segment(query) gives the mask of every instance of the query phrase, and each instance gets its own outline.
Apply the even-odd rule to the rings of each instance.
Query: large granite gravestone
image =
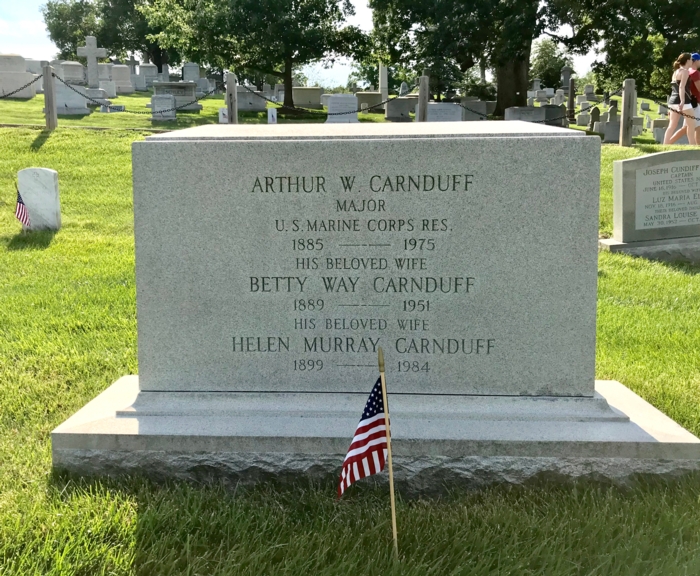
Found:
[[[369,389],[377,379],[376,356],[379,345],[385,350],[397,480],[430,489],[452,483],[521,482],[539,473],[624,479],[637,472],[670,473],[699,468],[700,441],[617,382],[594,382],[600,139],[579,132],[521,122],[447,122],[382,124],[210,125],[152,136],[133,145],[139,376],[125,376],[52,433],[54,467],[80,473],[135,473],[200,479],[220,475],[244,481],[295,475],[336,477]],[[553,195],[546,182],[568,182]]]
[[[322,109],[323,107],[321,103],[321,96],[323,92],[323,89],[319,87],[295,87],[293,89],[293,95],[294,105],[297,107],[313,109]]]
[[[427,110],[427,122],[447,122],[460,121],[464,120],[465,113],[465,109],[458,104],[454,103],[443,103],[429,102]],[[416,119],[419,115],[419,102],[414,98],[415,109],[414,110]]]
[[[243,85],[238,85],[237,90],[237,102],[238,112],[243,111],[264,112],[267,108],[267,101],[262,97],[263,95],[262,91],[257,91],[254,87],[250,88]]]
[[[61,78],[67,83],[76,86],[84,86],[88,84],[85,77],[85,70],[83,66],[80,62],[70,61],[65,61],[60,65],[62,73]]]
[[[144,63],[139,66],[139,73],[145,76],[147,88],[152,87],[154,81],[157,81],[158,69],[156,65],[149,63]]]
[[[380,92],[370,91],[359,91],[354,94],[358,100],[359,109],[368,108],[369,111],[378,112],[382,111],[383,107],[378,105],[382,104],[382,97]]]
[[[25,59],[26,71],[32,74],[36,77],[39,75],[43,75],[43,66],[48,65],[48,61],[35,60],[31,59]],[[43,94],[43,76],[37,80],[34,85],[36,88],[36,94]]]
[[[91,113],[91,109],[88,106],[87,92],[88,88],[84,86],[68,86],[58,80],[55,84],[55,93],[57,112],[58,115],[86,115]]]
[[[200,111],[203,107],[197,100],[196,92],[197,84],[194,82],[159,82],[155,81],[152,85],[154,91],[154,95],[171,94],[175,96],[177,109],[196,111]]]
[[[385,106],[385,120],[393,122],[412,122],[411,114],[415,111],[417,98],[413,97],[407,97],[399,97],[390,99]]]
[[[134,87],[131,81],[131,73],[129,67],[126,65],[114,65],[111,70],[112,76],[112,80],[115,84],[117,94],[121,93],[130,94],[134,92]]]
[[[14,93],[10,98],[18,99],[33,98],[36,94],[37,83],[32,83],[27,86],[36,76],[32,73],[27,71],[27,66],[25,60],[22,56],[11,54],[0,54],[0,96],[7,94]],[[22,90],[18,91],[17,90],[26,85]]]
[[[613,238],[598,241],[601,249],[665,260],[681,260],[700,263],[700,150],[685,150],[658,153],[632,159],[613,162]]]
[[[182,67],[182,77],[183,81],[188,82],[193,82],[197,83],[200,78],[200,69],[199,64],[191,62],[185,62]]]
[[[48,229],[58,231],[61,226],[61,217],[58,181],[58,173],[54,170],[46,168],[28,168],[19,171],[17,175],[17,186],[29,215],[30,226],[22,226],[26,229],[37,230]]]
[[[546,119],[546,113],[543,107],[526,106],[528,107],[512,107],[505,109],[505,121],[520,121],[544,123]]]
[[[356,96],[349,94],[331,94],[328,100],[327,118],[326,123],[355,123],[359,122],[357,115],[358,108],[358,104]]]
[[[154,94],[151,98],[150,106],[152,115],[151,116],[151,121],[159,121],[176,120],[176,97],[171,94]]]

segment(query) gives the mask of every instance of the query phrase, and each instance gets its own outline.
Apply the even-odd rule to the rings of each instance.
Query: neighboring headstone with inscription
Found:
[[[357,97],[351,94],[331,94],[328,99],[327,110],[328,114],[326,123],[355,123],[359,122],[357,115],[358,107],[358,102]]]
[[[641,471],[674,473],[700,464],[700,442],[616,382],[595,382],[597,252],[600,139],[579,132],[521,122],[446,122],[248,125],[209,125],[151,136],[133,144],[133,163],[139,374],[121,379],[53,433],[54,466],[80,472],[124,471],[200,478],[219,474],[247,482],[270,475],[336,476],[367,394],[377,378],[377,349],[384,348],[397,470],[404,482],[432,490],[450,483],[472,484],[471,470],[478,469],[478,482],[524,481],[536,474],[601,475],[619,479]],[[567,182],[555,195],[543,182]]]
[[[616,161],[613,168],[613,238],[599,241],[601,248],[666,260],[684,260],[700,262],[700,150],[684,150],[652,154],[628,160]]]

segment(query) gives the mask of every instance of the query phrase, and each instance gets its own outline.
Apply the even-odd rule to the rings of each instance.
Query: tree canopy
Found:
[[[285,86],[285,105],[293,107],[292,84],[294,68],[314,61],[331,60],[340,55],[362,56],[367,47],[366,35],[357,27],[345,25],[346,19],[355,12],[350,0],[154,0],[142,9],[150,24],[162,29],[157,38],[160,44],[177,50],[189,59],[242,73],[253,71],[283,79]]]
[[[129,53],[140,53],[142,57],[150,60],[161,69],[163,64],[169,62],[176,63],[180,60],[176,51],[163,49],[155,38],[161,30],[151,26],[139,9],[141,0],[49,0],[43,8],[44,19],[51,39],[59,48],[59,58],[75,60],[80,59],[77,55],[77,47],[84,45],[86,35],[96,36],[99,46],[104,47],[115,57],[123,58]]]
[[[564,66],[573,66],[571,56],[561,49],[556,42],[550,39],[544,39],[535,42],[530,64],[530,79],[539,78],[542,82],[543,86],[554,88],[558,88],[560,84],[561,71]]]

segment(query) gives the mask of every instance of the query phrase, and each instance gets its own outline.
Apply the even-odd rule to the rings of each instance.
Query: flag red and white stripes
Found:
[[[23,224],[28,227],[30,227],[30,220],[28,212],[18,189],[17,190],[17,202],[15,214],[16,218]]]
[[[338,490],[339,498],[350,485],[361,479],[380,472],[384,469],[387,458],[387,442],[384,407],[380,379],[378,379],[371,392],[347,454],[343,463]]]

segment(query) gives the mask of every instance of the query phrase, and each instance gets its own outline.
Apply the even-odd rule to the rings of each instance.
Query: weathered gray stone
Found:
[[[521,484],[544,476],[552,480],[602,479],[619,484],[633,483],[636,476],[652,474],[672,478],[700,469],[700,441],[619,383],[599,380],[594,398],[425,397],[396,394],[391,395],[394,466],[398,486],[409,493],[428,494],[452,488],[475,488],[497,483]],[[158,480],[177,478],[202,482],[222,479],[234,483],[253,484],[264,480],[335,479],[357,421],[358,396],[354,395],[138,393],[138,379],[132,376],[121,379],[52,433],[53,467],[85,475],[146,475]]]
[[[697,469],[700,441],[617,382],[594,382],[600,139],[578,132],[520,122],[449,122],[380,124],[211,125],[156,135],[132,144],[140,375],[121,379],[52,433],[53,466],[81,473],[132,472],[197,479],[221,476],[250,483],[265,477],[328,476],[337,472],[376,373],[376,347],[385,348],[397,477],[413,490],[435,490],[446,482],[461,485],[509,481],[522,482],[540,474],[562,477],[596,476],[623,482],[639,472],[678,474]],[[569,185],[554,195],[542,183],[565,179]],[[517,202],[513,200],[513,174],[517,174]],[[397,260],[415,251],[415,260]]]
[[[131,75],[129,67],[126,65],[114,65],[111,70],[112,75],[112,79],[115,84],[117,93],[124,93],[129,94],[134,92],[134,87],[131,82]]]
[[[193,82],[198,83],[200,78],[200,69],[199,64],[190,62],[185,62],[182,67],[182,77],[183,81],[188,82]]]
[[[179,109],[197,111],[201,110],[203,106],[196,101],[196,92],[197,84],[193,82],[162,82],[154,81],[152,85],[154,90],[154,95],[170,94],[176,97],[176,105]]]
[[[154,94],[151,98],[151,104],[150,106],[152,115],[150,120],[159,121],[176,120],[176,110],[173,109],[177,106],[176,97],[171,94]]]
[[[89,87],[97,89],[99,85],[98,58],[106,58],[108,55],[108,51],[104,48],[98,48],[95,36],[86,36],[85,39],[86,45],[77,48],[77,55],[86,58],[87,62],[87,79]]]
[[[674,239],[690,237],[700,237],[700,150],[685,150],[658,153],[627,160],[616,161],[613,166],[613,240],[627,244],[651,240]]]
[[[328,100],[328,114],[326,123],[354,123],[359,122],[357,115],[358,105],[356,96],[349,94],[332,94]]]
[[[382,102],[381,93],[379,92],[358,92],[354,95],[357,97],[360,109],[362,109],[365,104],[367,108],[371,108],[370,112],[378,112],[383,111],[383,107],[377,106]]]
[[[410,114],[414,113],[416,105],[416,98],[410,97],[398,97],[390,100],[386,106],[385,116],[386,120],[393,122],[411,122],[412,120]]]
[[[544,122],[546,118],[546,113],[543,107],[527,106],[529,107],[512,107],[505,110],[505,121],[521,120],[527,122]]]
[[[27,65],[24,58],[18,55],[10,54],[0,54],[0,96],[14,92],[16,92],[7,98],[18,99],[22,99],[33,98],[36,94],[37,83],[31,84],[19,92],[15,91],[33,80],[36,76],[32,73],[27,71]]]
[[[319,87],[293,87],[293,93],[294,105],[301,108],[322,109],[321,98],[321,94],[323,93],[323,89]]]

